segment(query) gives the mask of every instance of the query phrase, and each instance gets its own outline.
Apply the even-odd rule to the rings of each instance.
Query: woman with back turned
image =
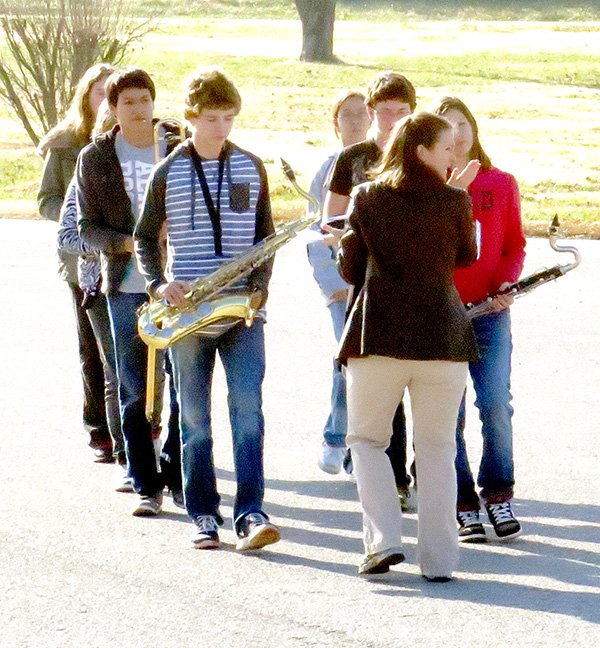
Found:
[[[446,184],[447,173],[454,161],[453,129],[444,118],[424,113],[400,121],[386,148],[376,181],[357,187],[350,208],[350,230],[343,236],[339,259],[341,273],[351,285],[365,279],[343,334],[339,358],[346,366],[349,431],[347,441],[351,449],[363,517],[365,558],[358,570],[363,575],[388,572],[390,566],[402,562],[401,511],[390,463],[384,452],[390,441],[393,416],[405,388],[409,390],[413,415],[415,452],[419,482],[419,561],[423,577],[435,581],[449,581],[459,557],[455,523],[456,475],[454,466],[456,417],[466,381],[468,362],[477,358],[477,348],[473,332],[453,282],[454,269],[474,263],[477,253],[469,193]]]

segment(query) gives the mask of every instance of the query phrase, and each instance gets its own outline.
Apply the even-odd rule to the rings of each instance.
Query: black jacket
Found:
[[[77,162],[76,173],[77,177],[78,227],[81,238],[88,245],[101,251],[107,261],[107,292],[111,294],[117,291],[123,279],[125,271],[131,255],[126,249],[127,240],[131,237],[136,223],[130,200],[125,188],[123,175],[115,149],[115,139],[120,126],[115,126],[112,131],[98,136],[82,151]],[[175,133],[176,128],[165,124],[165,129]],[[168,152],[177,144],[171,141]]]
[[[41,181],[37,197],[39,212],[46,219],[58,222],[62,205],[66,196],[66,192],[74,173],[78,154],[85,144],[78,140],[74,134],[67,132],[59,136],[54,137],[52,141],[44,150],[45,158]],[[62,279],[72,283],[77,283],[77,256],[59,249],[59,274]]]
[[[350,230],[343,238],[338,261],[342,275],[351,285],[364,282],[350,313],[341,343],[339,358],[343,363],[347,358],[374,354],[402,359],[425,360],[471,361],[477,359],[478,352],[474,334],[453,282],[454,268],[469,266],[475,261],[477,255],[470,198],[467,192],[441,184],[426,191],[392,189],[377,182],[359,186],[355,194],[350,219]]]

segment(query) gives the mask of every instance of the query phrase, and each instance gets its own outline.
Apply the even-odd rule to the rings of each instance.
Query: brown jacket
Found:
[[[338,359],[344,363],[348,358],[374,354],[403,359],[427,360],[474,361],[479,355],[473,331],[453,282],[454,268],[470,266],[476,259],[477,254],[470,198],[467,192],[441,184],[426,190],[392,189],[377,182],[359,186],[355,194],[350,219],[350,230],[343,236],[338,261],[342,275],[350,284],[362,286],[351,310],[341,343]]]

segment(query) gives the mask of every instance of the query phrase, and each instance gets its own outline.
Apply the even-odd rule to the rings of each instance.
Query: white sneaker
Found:
[[[338,474],[341,470],[343,461],[346,453],[346,447],[337,447],[331,446],[325,442],[322,445],[318,461],[318,465],[320,469],[329,474]]]
[[[114,489],[116,492],[129,493],[134,493],[133,481],[132,477],[128,473],[127,465],[125,463],[124,465],[118,464],[116,470],[116,475],[114,483]]]

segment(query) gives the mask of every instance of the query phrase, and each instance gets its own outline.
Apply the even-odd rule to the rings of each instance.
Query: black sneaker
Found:
[[[516,538],[521,534],[521,526],[514,516],[512,511],[510,501],[492,504],[486,504],[486,508],[488,515],[490,521],[498,538],[505,540]]]
[[[265,515],[261,513],[250,513],[244,517],[239,526],[238,537],[238,541],[235,548],[240,551],[254,550],[259,549],[267,545],[275,543],[280,540],[280,531],[275,525],[269,522]]]
[[[192,544],[194,548],[206,550],[211,549],[219,549],[220,543],[218,533],[218,524],[215,516],[209,515],[200,515],[193,519],[195,526],[192,536]]]
[[[472,543],[479,543],[486,542],[486,534],[483,526],[480,520],[479,510],[470,510],[468,511],[459,511],[457,514],[457,520],[459,525],[458,538],[459,542]]]
[[[398,548],[391,548],[372,554],[367,554],[358,569],[359,575],[364,575],[381,574],[389,572],[390,566],[398,564],[406,560],[404,555]]]

